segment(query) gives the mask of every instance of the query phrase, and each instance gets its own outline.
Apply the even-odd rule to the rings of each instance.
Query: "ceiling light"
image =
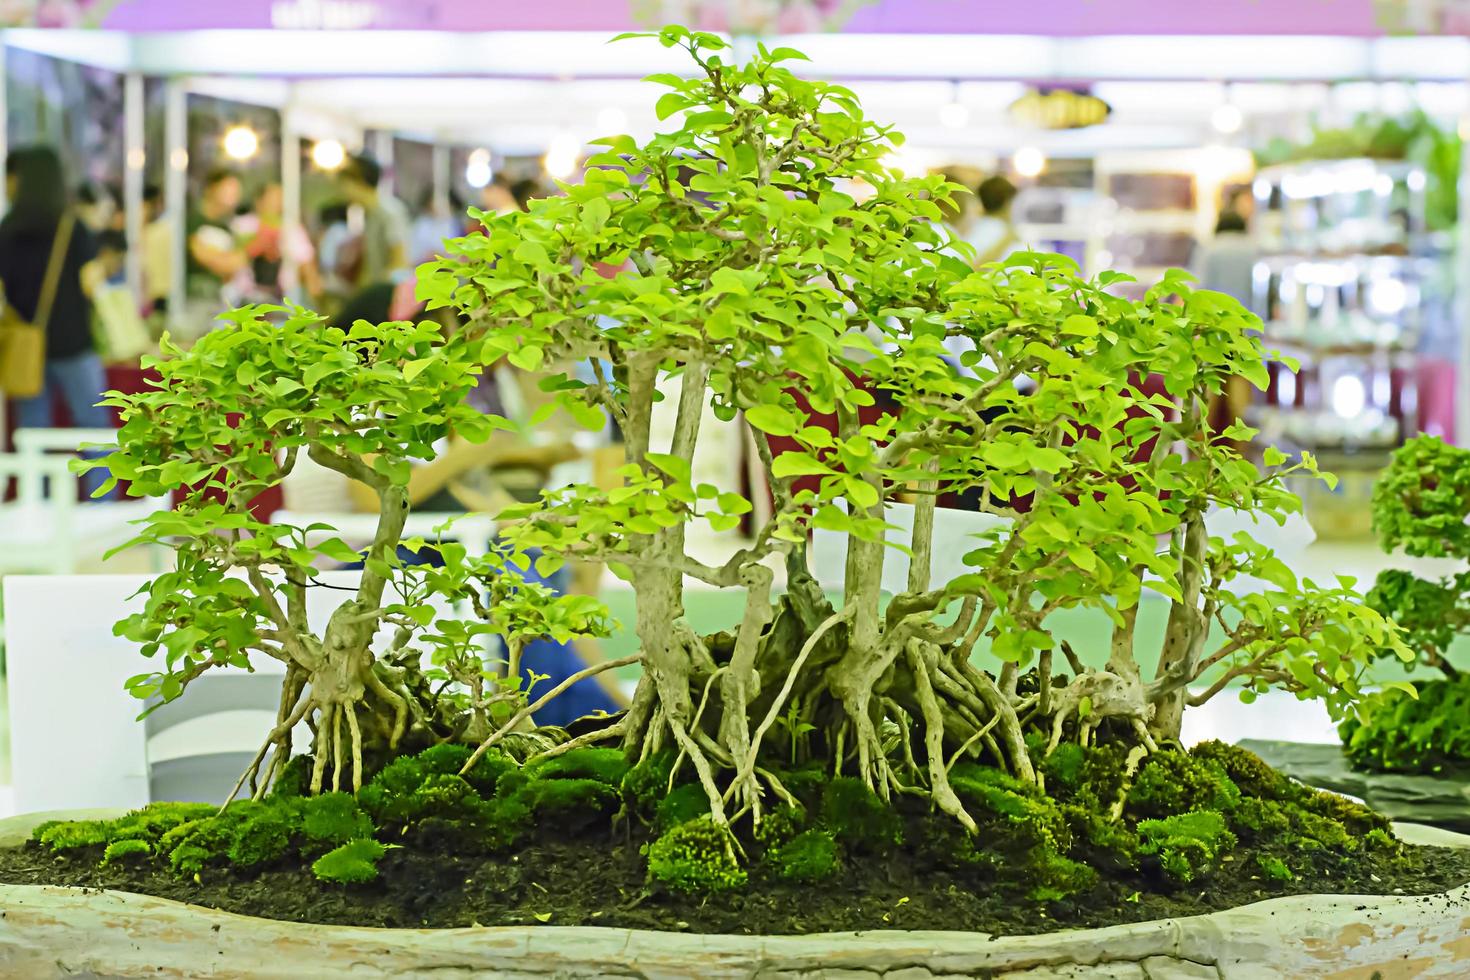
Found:
[[[246,125],[235,125],[226,130],[223,136],[223,149],[226,155],[232,159],[242,161],[252,158],[259,150],[259,138],[253,129]]]
[[[314,143],[311,150],[311,158],[314,165],[319,169],[325,171],[333,171],[339,168],[344,164],[346,157],[345,147],[336,139],[323,139]]]
[[[1046,167],[1047,159],[1043,151],[1035,147],[1021,147],[1013,156],[1012,165],[1016,173],[1021,177],[1032,178],[1039,176]]]

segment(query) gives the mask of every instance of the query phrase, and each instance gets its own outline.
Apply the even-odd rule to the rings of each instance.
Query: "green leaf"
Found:
[[[513,365],[527,371],[535,371],[540,368],[543,358],[543,349],[536,345],[525,345],[510,351],[507,356]]]
[[[432,358],[421,358],[408,361],[404,364],[403,371],[403,377],[406,382],[411,382],[421,374],[435,360]]]
[[[691,482],[692,468],[690,462],[672,454],[649,452],[645,455],[649,463],[661,471],[679,481],[685,483]]]
[[[780,436],[792,436],[798,431],[799,423],[794,414],[783,407],[771,403],[752,407],[745,411],[746,420],[755,428],[770,434]]]
[[[788,451],[774,458],[771,469],[773,476],[780,479],[812,475],[826,475],[833,472],[831,468],[817,460],[808,453],[796,451]]]
[[[1278,448],[1274,446],[1267,446],[1263,453],[1263,461],[1266,466],[1277,466],[1287,462],[1288,456]]]
[[[742,520],[738,515],[723,514],[716,512],[711,512],[704,515],[711,527],[716,531],[723,532],[731,530],[739,526]]]
[[[1084,337],[1096,336],[1099,332],[1098,322],[1092,317],[1078,314],[1074,314],[1066,318],[1061,324],[1060,332],[1065,335]]]
[[[316,546],[316,551],[325,557],[332,560],[345,563],[357,562],[362,555],[356,550],[352,548],[339,538],[332,538]]]

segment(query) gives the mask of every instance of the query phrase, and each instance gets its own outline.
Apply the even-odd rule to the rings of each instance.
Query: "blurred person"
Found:
[[[43,145],[18,148],[6,157],[6,187],[12,207],[0,223],[0,282],[6,303],[23,319],[44,326],[46,347],[41,391],[33,397],[15,399],[17,427],[46,428],[59,424],[53,408],[59,397],[74,427],[110,428],[109,412],[96,404],[107,387],[104,369],[93,338],[91,294],[106,276],[97,261],[96,238],[73,210],[66,191],[60,158],[54,149]],[[88,496],[108,478],[103,470],[93,470],[82,477]],[[53,255],[58,258],[51,275],[55,282],[48,311],[40,308]]]
[[[350,226],[348,204],[338,201],[322,206],[318,212],[317,223],[319,229],[316,242],[317,264],[321,281],[321,294],[316,301],[324,307],[323,312],[330,312],[348,293],[348,283],[356,277],[356,268],[344,268],[348,261],[360,256],[360,252],[350,247],[354,237]]]
[[[139,357],[153,349],[152,339],[127,281],[128,240],[125,232],[109,228],[97,236],[97,264],[100,271],[99,280],[91,295],[97,329],[94,334],[99,354],[108,363],[136,365]]]
[[[1004,176],[996,175],[982,181],[976,190],[982,216],[975,222],[967,240],[976,249],[976,266],[999,261],[1023,247],[1011,218],[1011,208],[1018,191],[1015,185]]]
[[[360,244],[361,255],[355,277],[350,281],[353,293],[383,282],[397,282],[409,271],[409,249],[410,220],[406,207],[392,195],[379,188],[383,169],[372,156],[361,154],[352,157],[339,178],[340,187],[348,202],[362,209],[363,217]]]
[[[446,205],[441,204],[438,195],[430,190],[422,199],[419,213],[412,224],[410,258],[413,265],[437,258],[444,249],[445,240],[462,236],[465,232],[465,209],[463,201],[456,192],[450,191]]]
[[[236,241],[232,226],[241,198],[241,181],[233,171],[215,168],[206,175],[197,207],[190,213],[186,225],[186,276],[187,308],[175,321],[187,340],[196,339],[210,328],[218,314],[236,302],[236,291],[226,287],[246,269],[248,260]]]
[[[141,247],[141,260],[145,306],[150,317],[161,318],[166,311],[172,280],[173,256],[172,249],[173,233],[165,214],[164,194],[158,184],[149,184],[143,190],[143,227]]]
[[[98,266],[102,274],[100,282],[107,285],[126,285],[126,264],[128,249],[127,237],[123,231],[109,228],[96,235],[97,259]]]
[[[232,227],[249,263],[245,288],[252,301],[277,303],[287,298],[302,300],[301,287],[313,298],[321,293],[321,284],[316,265],[315,250],[307,233],[299,224],[286,228],[283,215],[284,193],[280,181],[270,181],[260,190],[250,211],[236,219]],[[294,268],[288,268],[286,258],[291,258]]]
[[[110,227],[114,213],[118,210],[114,200],[106,188],[87,180],[79,185],[75,194],[74,210],[77,217],[94,235]]]
[[[522,211],[529,210],[531,200],[545,195],[545,190],[541,182],[534,178],[524,178],[513,183],[511,187],[511,192],[517,208]]]
[[[1247,217],[1235,208],[1241,196],[1235,195],[1218,217],[1213,238],[1198,249],[1194,264],[1202,288],[1228,294],[1248,309],[1252,308],[1254,297],[1254,268],[1257,258],[1257,251],[1254,243],[1247,233]],[[1210,422],[1216,431],[1221,431],[1244,414],[1252,397],[1250,383],[1237,376],[1229,378],[1223,391],[1215,396],[1210,411]],[[1237,443],[1238,448],[1245,449],[1244,443]]]
[[[484,211],[497,214],[504,214],[523,209],[514,190],[516,185],[502,170],[494,174],[492,178],[481,191],[480,209]]]
[[[1253,271],[1256,260],[1256,248],[1247,233],[1246,217],[1232,207],[1227,207],[1218,217],[1213,238],[1200,248],[1196,262],[1196,269],[1202,287],[1230,295],[1249,309],[1253,300]]]

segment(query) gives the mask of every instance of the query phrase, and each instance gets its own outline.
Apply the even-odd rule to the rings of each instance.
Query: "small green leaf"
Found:
[[[753,427],[769,434],[780,436],[793,436],[799,429],[798,420],[793,413],[778,405],[766,404],[752,407],[745,411],[745,417]]]

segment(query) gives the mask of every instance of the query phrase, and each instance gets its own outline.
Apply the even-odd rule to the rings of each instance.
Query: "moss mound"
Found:
[[[1377,868],[1404,855],[1385,818],[1350,800],[1295,784],[1238,747],[1211,741],[1188,751],[1161,749],[1130,770],[1124,750],[1063,745],[1039,763],[1047,791],[991,767],[962,762],[951,770],[950,781],[975,830],[911,797],[883,800],[858,779],[829,776],[814,766],[778,777],[797,801],[764,809],[758,827],[739,819],[734,832],[713,822],[704,789],[690,780],[669,788],[674,756],[661,753],[630,767],[614,749],[577,749],[525,767],[491,753],[463,772],[471,753],[459,746],[440,746],[392,761],[358,792],[302,797],[287,786],[259,801],[237,801],[221,812],[209,805],[157,803],[113,820],[54,822],[36,828],[35,844],[54,853],[83,852],[110,866],[156,864],[181,877],[252,875],[271,867],[308,866],[321,881],[347,886],[372,881],[391,847],[465,856],[511,854],[534,839],[607,834],[619,824],[641,835],[649,882],[672,893],[709,896],[742,889],[750,868],[764,880],[806,887],[838,879],[855,863],[904,860],[1015,890],[1016,898],[1041,903],[1079,901],[1106,880],[1135,882],[1138,891],[1198,888],[1217,875],[1245,875],[1273,884],[1372,858]]]

